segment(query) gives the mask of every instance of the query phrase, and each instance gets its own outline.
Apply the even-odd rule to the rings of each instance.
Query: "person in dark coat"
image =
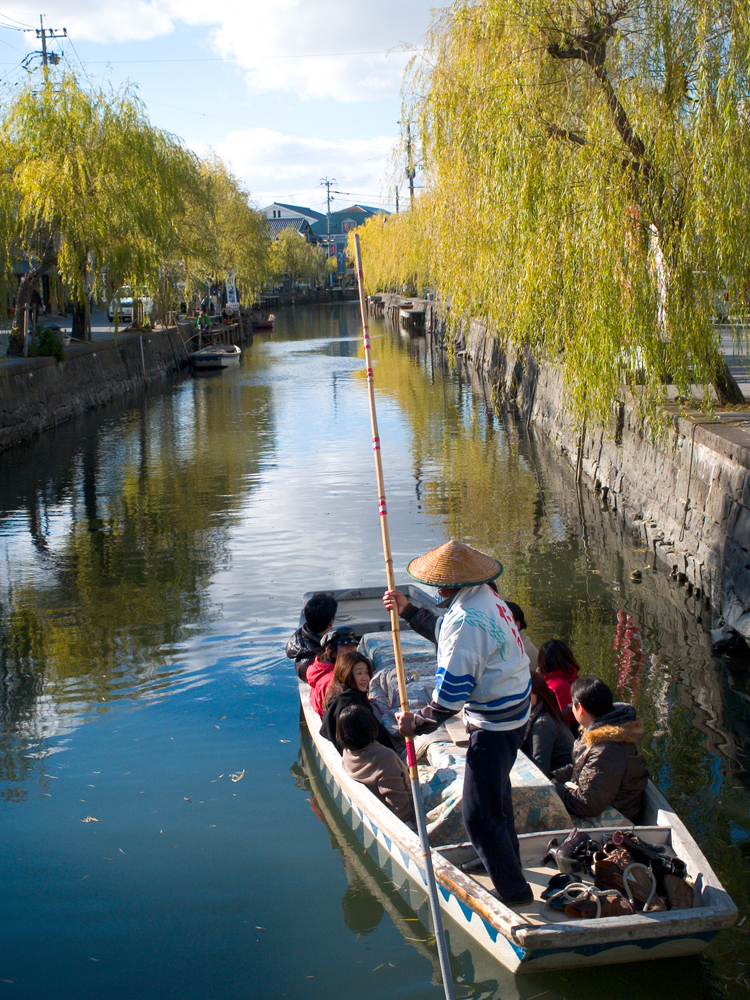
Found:
[[[553,772],[570,764],[574,742],[574,738],[561,713],[555,695],[548,686],[542,674],[534,669],[531,673],[531,712],[521,749],[547,777],[552,777]]]
[[[346,652],[337,657],[333,680],[326,696],[320,731],[322,735],[333,743],[341,755],[342,749],[336,737],[338,718],[345,707],[352,705],[364,706],[377,722],[377,741],[392,750],[397,749],[390,735],[376,715],[367,694],[373,670],[370,660],[360,652]]]
[[[553,772],[556,789],[566,809],[573,816],[595,816],[611,805],[634,823],[638,821],[648,777],[645,761],[636,747],[644,733],[644,726],[633,707],[623,703],[613,703],[612,692],[602,680],[584,676],[573,683],[571,693],[574,716],[582,728],[581,737],[574,743],[572,763]]]
[[[286,656],[295,660],[295,669],[300,680],[306,680],[306,670],[322,651],[321,637],[333,627],[333,622],[337,609],[337,601],[332,595],[324,592],[315,592],[302,609],[306,623],[295,632],[286,645]]]

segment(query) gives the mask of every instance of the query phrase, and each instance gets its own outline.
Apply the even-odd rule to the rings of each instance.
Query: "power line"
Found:
[[[324,139],[323,137],[276,128],[224,117],[202,112],[187,108],[183,108],[151,100],[144,96],[143,99],[146,104],[158,106],[181,112],[215,120],[243,126],[249,128],[265,129],[270,132],[310,139],[317,139],[321,141],[336,141],[331,139]]]
[[[236,63],[246,68],[245,64],[237,57],[225,57],[209,57],[153,59],[99,60],[89,60],[92,65],[100,64],[111,65],[143,64],[156,63],[186,63],[219,62]],[[368,51],[325,53],[305,53],[257,56],[253,57],[258,61],[289,60],[296,60],[310,58],[335,58],[374,55],[388,55],[391,50],[373,50]]]
[[[35,30],[33,26],[24,24],[25,23],[14,18],[9,15],[3,15],[7,16],[9,20],[14,21],[17,25],[21,25],[21,28],[15,28],[11,30],[19,30],[30,31]],[[8,8],[0,8],[0,11],[4,11]]]
[[[68,40],[74,53],[89,84],[92,90],[95,88],[80,57],[70,36],[68,36]]]

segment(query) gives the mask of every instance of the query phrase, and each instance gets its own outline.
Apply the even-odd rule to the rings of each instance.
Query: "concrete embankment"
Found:
[[[117,338],[69,345],[62,363],[53,358],[16,358],[0,359],[0,450],[5,449],[84,412],[163,379],[177,372],[187,364],[187,353],[177,330],[173,329],[120,334]]]
[[[546,361],[537,362],[527,353],[506,354],[497,338],[479,322],[467,323],[456,347],[467,366],[469,378],[479,381],[494,405],[515,407],[523,420],[554,444],[618,516],[622,517],[628,529],[646,544],[655,561],[662,565],[699,600],[705,598],[730,629],[750,643],[750,413],[719,413],[713,420],[698,412],[667,408],[668,432],[663,439],[654,440],[641,420],[625,405],[621,406],[615,425],[605,431],[589,429],[581,434],[567,413],[560,369]],[[423,309],[425,318],[419,325],[438,350],[445,347],[445,327],[436,303],[410,300],[412,308]],[[373,312],[398,328],[402,298],[384,295],[370,302]]]

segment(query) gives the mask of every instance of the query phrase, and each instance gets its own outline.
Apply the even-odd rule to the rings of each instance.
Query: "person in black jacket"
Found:
[[[521,749],[547,777],[551,777],[553,772],[570,764],[573,750],[574,738],[560,711],[555,694],[548,686],[540,670],[531,670],[531,712]]]
[[[342,749],[337,740],[336,735],[338,718],[342,710],[349,705],[360,705],[366,708],[377,722],[377,734],[375,739],[383,745],[398,752],[398,749],[390,735],[376,715],[367,694],[373,670],[370,660],[362,654],[356,651],[343,653],[337,658],[334,676],[326,696],[320,731],[322,735],[333,743],[341,755]]]
[[[337,608],[337,602],[333,595],[323,592],[315,592],[302,609],[306,623],[295,632],[286,645],[286,656],[295,660],[295,669],[299,678],[306,681],[306,670],[322,650],[321,637],[332,628]]]

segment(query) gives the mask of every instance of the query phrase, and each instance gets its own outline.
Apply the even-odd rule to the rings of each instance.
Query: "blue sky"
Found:
[[[48,49],[63,55],[61,64],[96,86],[106,82],[117,88],[129,81],[147,105],[153,124],[176,134],[200,154],[212,148],[233,168],[259,207],[276,200],[325,210],[325,189],[320,186],[321,177],[336,179],[334,209],[356,201],[393,209],[395,182],[387,177],[389,154],[397,137],[400,108],[399,88],[405,63],[421,45],[431,18],[431,4],[422,0],[181,0],[56,0],[38,7],[12,0],[13,7],[0,6],[0,85],[8,93],[30,78],[21,64],[26,55],[42,47],[33,30],[43,13],[45,28],[68,30],[68,38],[48,41]],[[402,205],[406,199],[405,177],[400,176]]]

